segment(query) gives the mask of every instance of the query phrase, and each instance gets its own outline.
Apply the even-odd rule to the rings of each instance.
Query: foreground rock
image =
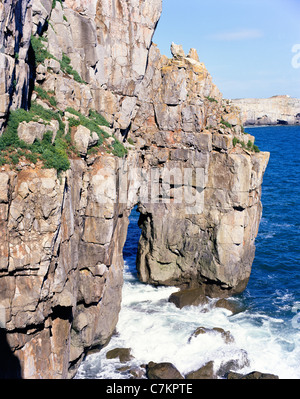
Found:
[[[244,375],[238,373],[230,372],[228,373],[227,378],[228,379],[240,379],[244,380],[247,379],[266,380],[271,379],[279,379],[279,377],[275,375],[271,374],[267,374],[255,371],[248,374]]]
[[[150,379],[172,379],[176,380],[180,379],[184,379],[184,378],[172,363],[158,363],[150,362],[147,367],[147,378]]]
[[[133,356],[129,353],[131,353],[131,349],[129,348],[116,348],[107,352],[106,357],[108,359],[112,359],[119,358],[120,362],[123,363],[127,362],[133,359]]]
[[[211,361],[207,363],[199,369],[190,373],[185,376],[186,379],[214,379],[216,378],[214,374],[214,363],[215,362]]]
[[[169,302],[174,303],[176,307],[180,308],[181,309],[186,306],[196,306],[206,304],[208,300],[207,299],[205,295],[205,290],[202,288],[198,288],[194,289],[182,290],[181,291],[173,293],[169,298]]]
[[[194,337],[196,337],[203,334],[212,334],[221,336],[225,343],[228,344],[235,342],[234,339],[234,338],[230,332],[231,331],[226,331],[223,329],[218,327],[210,328],[202,327],[198,327],[200,328],[197,328],[190,338],[189,341]]]
[[[249,367],[250,363],[247,352],[244,350],[240,350],[235,359],[227,360],[229,361],[222,362],[219,368],[216,373],[217,376],[223,379],[225,378],[226,379],[229,373],[233,373],[238,370],[242,369],[245,367]]]
[[[234,314],[236,314],[242,311],[244,311],[243,310],[242,306],[235,301],[229,299],[225,299],[224,298],[220,299],[216,302],[215,307],[220,308],[226,309],[230,311]]]

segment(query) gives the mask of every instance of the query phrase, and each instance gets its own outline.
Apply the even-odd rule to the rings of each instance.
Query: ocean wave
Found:
[[[168,302],[169,295],[174,291],[174,287],[164,287],[156,288],[144,285],[136,280],[134,284],[131,276],[126,275],[123,293],[123,302],[116,334],[106,348],[99,354],[88,357],[81,367],[76,378],[90,378],[91,373],[96,378],[128,378],[127,374],[116,369],[122,366],[115,360],[108,360],[105,355],[108,350],[118,347],[131,348],[134,358],[129,364],[130,368],[151,362],[172,362],[182,374],[186,374],[199,368],[209,361],[213,360],[215,372],[229,362],[235,365],[236,371],[245,373],[255,370],[276,374],[283,378],[300,378],[300,373],[297,361],[300,351],[300,343],[291,332],[283,319],[269,316],[263,312],[254,312],[249,309],[234,315],[230,310],[213,307],[216,300],[212,300],[205,306],[191,306],[180,310],[176,308],[174,304]],[[234,339],[232,343],[225,343],[221,334],[213,333],[201,334],[196,337],[192,335],[198,327],[203,327],[211,331],[216,327],[229,331]],[[274,299],[282,302],[292,300],[292,296],[287,292],[278,290]]]

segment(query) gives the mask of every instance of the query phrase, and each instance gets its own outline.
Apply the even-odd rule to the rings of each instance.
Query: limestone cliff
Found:
[[[9,0],[2,4],[1,31],[1,96],[2,124],[1,151],[5,151],[0,172],[0,322],[10,349],[10,356],[18,359],[23,378],[72,378],[86,351],[96,347],[101,349],[109,340],[116,326],[121,303],[123,261],[122,252],[127,233],[128,215],[136,204],[141,214],[139,224],[142,230],[136,266],[141,280],[148,283],[202,288],[205,295],[226,296],[243,291],[249,278],[255,250],[255,240],[261,216],[261,184],[270,154],[261,152],[253,145],[254,137],[243,133],[238,109],[224,100],[194,48],[186,56],[181,47],[172,43],[173,59],[162,56],[151,40],[161,12],[161,0],[65,1],[35,0],[31,1]],[[25,113],[13,113],[21,107],[29,110]],[[18,373],[13,367],[7,374],[14,376]],[[12,143],[9,152],[4,143]]]
[[[274,97],[263,99],[241,99],[231,100],[232,104],[240,108],[241,112],[240,116],[243,124],[245,125],[295,125],[300,124],[300,99],[292,98],[288,96],[272,96]]]

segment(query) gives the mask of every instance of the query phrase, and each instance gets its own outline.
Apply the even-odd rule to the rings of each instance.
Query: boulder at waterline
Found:
[[[228,379],[255,379],[259,380],[266,379],[278,379],[280,378],[276,375],[272,374],[267,374],[255,371],[248,374],[244,375],[238,373],[232,372],[228,373],[227,378]]]
[[[214,362],[212,361],[210,361],[203,366],[197,370],[190,373],[186,375],[186,379],[215,379],[216,377],[215,378],[213,367],[214,369]]]
[[[174,365],[171,363],[166,362],[164,363],[159,363],[149,362],[147,368],[147,374],[146,374],[148,379],[184,379],[184,378]]]
[[[246,351],[242,349],[239,355],[236,359],[232,359],[228,361],[222,362],[217,372],[216,373],[217,376],[221,378],[226,378],[229,374],[241,369],[245,367],[249,367],[250,363],[247,352]]]
[[[140,367],[135,367],[131,369],[130,368],[129,372],[132,377],[132,378],[137,379],[141,379],[145,377],[146,373],[145,369]]]
[[[181,290],[172,294],[169,298],[169,302],[174,303],[176,307],[180,308],[181,309],[186,306],[196,306],[206,304],[208,300],[207,299],[205,295],[204,288],[200,287],[200,288]]]
[[[124,363],[133,359],[133,356],[130,354],[131,350],[130,348],[116,348],[107,352],[106,357],[108,359],[112,359],[119,358],[119,359],[121,363]]]
[[[218,327],[210,328],[202,327],[198,327],[189,339],[188,343],[189,342],[190,342],[193,337],[196,337],[200,335],[201,334],[206,334],[208,333],[213,334],[217,334],[221,335],[222,338],[226,344],[229,344],[234,342],[234,339],[230,332],[231,331],[226,331],[223,329]]]
[[[228,310],[232,312],[234,314],[240,313],[243,310],[241,306],[235,301],[228,299],[223,298],[221,299],[220,299],[216,302],[215,307],[219,308],[223,308]]]

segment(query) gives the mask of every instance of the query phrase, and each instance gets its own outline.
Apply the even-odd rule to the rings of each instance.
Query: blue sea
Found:
[[[132,211],[126,244],[124,250],[125,268],[122,307],[116,331],[108,346],[99,353],[88,356],[79,369],[76,378],[125,379],[132,377],[127,371],[116,370],[122,366],[117,360],[106,360],[106,352],[117,347],[131,348],[134,358],[128,365],[132,368],[151,361],[160,362],[172,362],[183,375],[195,370],[213,359],[215,372],[229,362],[234,365],[235,371],[242,373],[257,371],[276,374],[282,379],[300,379],[300,373],[300,197],[300,126],[277,126],[272,127],[247,128],[246,131],[256,137],[256,143],[262,151],[267,151],[271,153],[270,161],[264,177],[262,198],[263,214],[256,243],[256,254],[249,283],[245,291],[233,299],[243,310],[235,315],[229,310],[214,307],[215,299],[203,306],[195,307],[191,306],[180,310],[168,301],[168,296],[177,289],[170,287],[157,288],[139,283],[136,275],[135,260],[140,231],[137,225],[139,213]],[[195,330],[201,326],[209,328],[218,327],[230,332],[235,341],[226,344],[221,337],[215,334],[203,334],[191,338]]]

